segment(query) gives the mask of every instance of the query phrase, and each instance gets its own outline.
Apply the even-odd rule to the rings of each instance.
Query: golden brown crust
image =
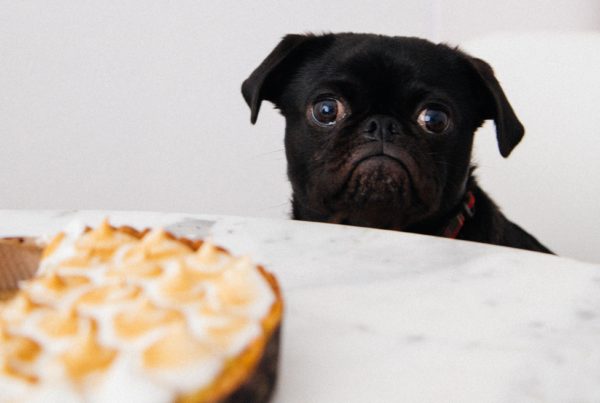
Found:
[[[268,347],[279,349],[279,338],[283,306],[281,291],[273,275],[265,270],[261,265],[258,269],[269,283],[276,296],[276,300],[266,318],[262,321],[263,335],[257,338],[237,357],[229,361],[222,372],[211,385],[196,392],[184,395],[177,399],[177,403],[190,403],[226,401],[243,386],[250,390],[255,388],[268,389],[263,393],[264,397],[258,399],[254,398],[250,399],[244,398],[242,400],[255,402],[260,401],[266,401],[272,392],[274,385],[274,376],[269,376],[260,372],[265,372],[265,365],[261,366],[259,364]],[[262,385],[243,385],[248,381],[254,379],[254,383],[262,383]],[[278,350],[272,359],[277,360]],[[266,365],[267,369],[273,365]]]
[[[17,237],[11,238],[0,238],[0,299],[6,299],[13,295],[18,286],[18,281],[31,278],[37,269],[42,250],[35,242],[34,238]]]

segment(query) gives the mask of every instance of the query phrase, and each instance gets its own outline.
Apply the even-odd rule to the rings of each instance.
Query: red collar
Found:
[[[450,220],[448,224],[442,232],[441,231],[441,236],[449,238],[454,239],[456,238],[463,227],[466,220],[472,217],[474,213],[475,198],[472,192],[468,191],[465,195],[460,211],[452,218]]]

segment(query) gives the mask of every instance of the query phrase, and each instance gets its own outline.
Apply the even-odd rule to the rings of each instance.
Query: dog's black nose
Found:
[[[384,115],[375,115],[366,120],[363,132],[365,138],[374,141],[389,141],[394,136],[400,134],[400,125],[396,119],[390,116]]]

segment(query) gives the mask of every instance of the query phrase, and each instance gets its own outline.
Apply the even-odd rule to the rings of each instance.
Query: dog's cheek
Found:
[[[288,175],[295,192],[301,191],[302,188],[304,188],[308,172],[307,162],[309,161],[312,150],[311,144],[307,139],[306,134],[301,131],[293,128],[293,126],[288,123],[284,140],[288,171]]]
[[[288,165],[288,175],[296,196],[306,198],[319,191],[320,184],[328,181],[327,175],[330,170],[325,167],[328,160],[328,154],[327,139],[319,133],[315,133],[307,127],[304,122],[290,119],[287,124],[285,142],[285,149]]]
[[[432,159],[435,163],[435,168],[437,179],[440,185],[439,193],[440,203],[440,208],[445,209],[451,208],[463,197],[467,180],[469,176],[471,164],[471,150],[473,138],[473,134],[467,130],[463,130],[459,127],[449,135],[430,145]]]

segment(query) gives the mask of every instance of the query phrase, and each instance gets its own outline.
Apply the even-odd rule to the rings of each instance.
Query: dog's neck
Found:
[[[407,228],[399,229],[401,231],[453,238],[457,238],[465,224],[472,218],[475,213],[476,196],[481,192],[476,183],[475,179],[472,175],[468,175],[464,181],[453,203],[441,213],[424,221],[416,223]],[[334,212],[328,213],[312,210],[307,203],[302,203],[294,194],[292,206],[293,207],[292,216],[293,219],[300,220],[332,223],[337,224],[345,224],[345,217],[344,213],[337,214]]]
[[[475,167],[471,167],[468,174],[463,181],[457,192],[452,192],[456,195],[451,203],[448,203],[444,209],[434,216],[410,226],[403,230],[407,232],[446,237],[449,238],[458,238],[463,227],[475,214],[475,205],[479,200],[478,196],[481,191],[473,174]]]
[[[457,238],[465,223],[468,219],[473,218],[476,199],[472,191],[467,191],[465,195],[459,210],[448,222],[443,230],[439,234],[440,236],[453,239]]]

